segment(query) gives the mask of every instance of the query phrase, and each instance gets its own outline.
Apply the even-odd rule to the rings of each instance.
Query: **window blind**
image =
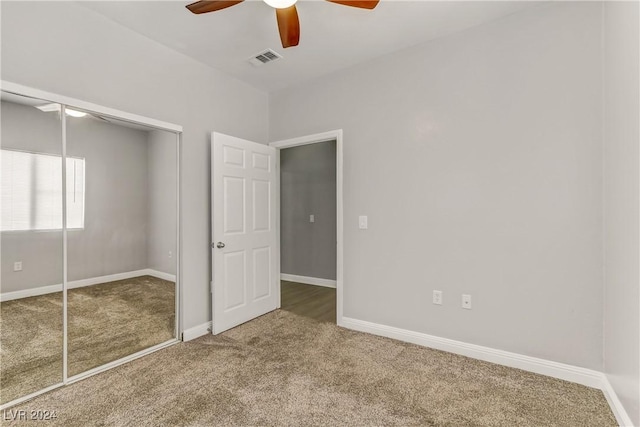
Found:
[[[0,184],[1,190],[0,225],[2,231],[53,230],[62,229],[62,156],[7,150],[0,150],[1,163]],[[66,157],[66,172],[67,228],[84,228],[85,159]]]

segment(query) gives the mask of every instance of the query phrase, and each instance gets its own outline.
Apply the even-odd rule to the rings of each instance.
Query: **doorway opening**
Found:
[[[279,230],[280,248],[280,309],[322,322],[341,323],[342,315],[342,131],[334,131],[269,144],[278,149]]]

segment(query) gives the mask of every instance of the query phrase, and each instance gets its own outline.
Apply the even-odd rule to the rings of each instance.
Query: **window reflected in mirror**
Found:
[[[46,101],[4,93],[0,95],[2,121],[0,155],[0,225],[1,229],[0,336],[0,402],[5,403],[59,383],[63,382],[63,250],[62,221],[63,209],[62,150],[60,106]],[[80,226],[82,221],[76,210],[69,210],[69,217]],[[52,111],[43,111],[37,107],[54,104]],[[78,163],[78,174],[82,171],[82,165]],[[75,183],[81,190],[81,182]],[[76,195],[79,204],[83,201]]]

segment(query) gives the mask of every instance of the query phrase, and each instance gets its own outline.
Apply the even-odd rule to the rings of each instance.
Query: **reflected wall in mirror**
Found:
[[[62,173],[62,150],[60,105],[3,92],[0,96],[2,124],[1,128],[0,211],[1,274],[0,295],[0,403],[5,403],[59,383],[63,382],[63,244],[62,221],[63,208]]]
[[[74,160],[74,184],[68,183],[68,190],[74,197],[69,212],[85,213],[68,231],[68,375],[73,376],[175,338],[175,318],[177,247],[177,134],[88,113],[82,117],[69,117],[67,121],[67,155]]]

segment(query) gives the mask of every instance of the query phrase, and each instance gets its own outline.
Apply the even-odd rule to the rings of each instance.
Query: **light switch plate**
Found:
[[[368,217],[366,216],[359,216],[359,229],[368,229]]]
[[[442,291],[438,290],[433,290],[433,304],[440,305],[442,305]]]

